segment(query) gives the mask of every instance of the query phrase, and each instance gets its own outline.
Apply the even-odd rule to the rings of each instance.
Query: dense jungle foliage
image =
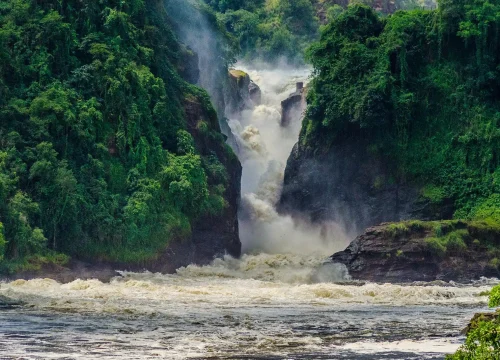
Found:
[[[239,44],[242,58],[249,60],[260,60],[270,63],[284,60],[290,63],[302,63],[304,51],[309,44],[318,37],[320,26],[333,19],[350,3],[363,3],[384,14],[391,13],[399,9],[405,9],[427,7],[435,7],[435,0],[292,0],[205,0],[219,15],[219,19],[226,27],[227,31],[236,37]]]
[[[0,2],[0,266],[2,271],[14,271],[20,268],[36,267],[46,262],[66,262],[68,255],[83,258],[136,262],[151,258],[173,238],[188,239],[192,223],[201,216],[220,213],[227,204],[224,195],[228,180],[226,169],[220,162],[235,156],[224,143],[215,114],[207,94],[202,90],[183,81],[177,73],[183,65],[183,48],[172,31],[163,1],[151,0],[52,1],[10,0]],[[196,143],[188,130],[184,108],[185,101],[200,104],[208,120],[198,124]],[[201,152],[198,145],[203,139],[216,145],[219,153]]]
[[[308,56],[315,68],[315,77],[308,96],[309,106],[301,135],[301,147],[320,153],[328,151],[331,146],[353,138],[366,139],[370,153],[386,157],[392,165],[394,181],[410,181],[422,186],[422,195],[437,205],[448,203],[453,205],[455,218],[500,222],[500,50],[500,0],[440,0],[438,9],[432,11],[418,10],[399,12],[383,19],[370,8],[362,5],[350,6],[323,29],[320,40],[309,49]]]

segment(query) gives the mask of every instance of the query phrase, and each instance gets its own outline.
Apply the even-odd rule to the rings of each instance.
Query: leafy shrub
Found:
[[[211,0],[204,0],[217,11],[222,12],[219,16],[227,31],[231,33],[237,38],[241,51],[242,57],[246,59],[258,59],[273,63],[285,58],[292,63],[303,63],[303,52],[308,43],[316,37],[319,27],[312,0],[284,0],[268,1],[265,5],[249,4],[249,2],[241,2],[235,6],[223,7]]]
[[[500,285],[497,285],[491,290],[489,300],[489,307],[493,308],[495,307],[499,307],[500,305]]]
[[[430,251],[441,258],[447,254],[459,254],[468,248],[465,239],[471,238],[467,229],[455,229],[454,224],[453,223],[449,224],[445,222],[438,222],[434,227],[434,237],[429,237],[426,239],[426,243]]]
[[[439,257],[443,257],[447,252],[448,250],[445,243],[440,238],[432,237],[431,237],[426,239],[426,243],[430,251],[434,254]]]
[[[445,191],[443,188],[437,187],[432,185],[428,185],[422,189],[422,196],[427,199],[431,201],[433,203],[441,203],[446,196]]]
[[[471,211],[470,217],[475,220],[480,220],[491,221],[496,223],[500,223],[500,194],[495,193],[491,195],[486,199],[477,202],[477,204]]]
[[[465,344],[454,354],[447,356],[447,359],[452,360],[487,359],[497,359],[500,353],[500,315],[498,312],[489,316],[478,314],[472,321],[469,327]],[[489,306],[492,308],[500,306],[500,284],[490,291]]]
[[[390,224],[386,227],[385,231],[393,238],[406,234],[409,230],[409,228],[406,223],[402,222],[400,223],[396,223]]]

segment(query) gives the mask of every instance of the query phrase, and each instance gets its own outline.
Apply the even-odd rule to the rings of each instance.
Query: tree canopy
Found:
[[[153,256],[175,237],[188,237],[191,223],[201,215],[222,210],[226,204],[224,199],[227,177],[219,156],[233,156],[224,144],[215,113],[205,92],[185,82],[178,74],[183,64],[183,48],[172,30],[169,19],[161,1],[147,0],[122,1],[106,0],[97,2],[9,0],[0,4],[0,254],[4,270],[31,265],[48,258],[65,260],[56,253],[63,253],[78,257],[122,261],[138,261]],[[223,151],[218,154],[201,153],[188,130],[184,108],[185,99],[199,103],[208,119],[197,133],[202,138],[213,139]]]
[[[368,6],[357,4],[338,14],[334,20],[323,29],[320,41],[310,47],[307,55],[314,66],[315,74],[308,100],[309,106],[301,135],[301,146],[325,152],[331,146],[356,137],[366,139],[371,151],[386,157],[391,164],[395,178],[420,184],[423,188],[423,196],[436,203],[452,201],[456,218],[490,219],[498,222],[500,158],[499,128],[500,106],[497,100],[500,94],[499,53],[500,3],[496,1],[455,1],[441,0],[438,9],[397,12],[389,17],[380,17]]]

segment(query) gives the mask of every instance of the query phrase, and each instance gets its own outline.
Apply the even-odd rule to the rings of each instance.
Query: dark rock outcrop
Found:
[[[385,224],[367,229],[365,233],[357,237],[344,251],[334,254],[330,259],[335,263],[340,263],[345,265],[353,279],[381,282],[391,282],[400,283],[420,281],[432,281],[436,280],[466,282],[484,277],[496,277],[500,275],[495,255],[488,251],[489,244],[500,241],[500,234],[498,230],[460,222],[453,222],[448,231],[462,230],[466,248],[456,249],[450,248],[446,253],[437,253],[429,242],[435,235],[433,227],[437,223],[413,222],[397,224]]]
[[[261,93],[260,89],[250,78],[248,74],[240,70],[233,69],[229,71],[229,77],[228,84],[225,88],[226,116],[232,116],[240,113],[244,110],[251,109],[256,105],[259,105],[261,101]]]
[[[288,127],[292,123],[301,119],[304,111],[306,107],[306,90],[303,83],[299,82],[296,86],[296,91],[288,96],[289,97],[281,102],[281,127]]]
[[[395,179],[392,175],[391,168],[384,159],[370,152],[368,144],[362,139],[347,139],[341,143],[333,146],[325,153],[313,152],[297,144],[289,157],[285,173],[284,186],[279,206],[280,212],[308,218],[315,222],[334,221],[345,225],[348,233],[358,234],[368,227],[387,222],[414,219],[429,220],[450,218],[453,210],[446,206],[437,208],[422,199],[420,187]]]
[[[261,104],[262,102],[262,93],[260,87],[252,81],[251,81],[249,85],[249,91],[250,99],[252,100],[253,104],[257,106]]]

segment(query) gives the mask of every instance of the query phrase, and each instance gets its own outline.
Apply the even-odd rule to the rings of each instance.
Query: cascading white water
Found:
[[[311,70],[306,68],[297,69],[284,67],[280,69],[257,69],[238,63],[237,68],[246,72],[262,91],[262,104],[231,117],[229,125],[238,144],[237,152],[243,166],[242,187],[242,206],[240,218],[240,236],[243,246],[243,251],[253,253],[263,252],[275,254],[286,253],[326,256],[345,247],[348,241],[341,228],[335,224],[324,224],[320,227],[312,225],[306,220],[302,221],[278,214],[276,210],[276,205],[281,194],[285,165],[294,145],[298,140],[302,116],[298,113],[294,121],[285,128],[281,126],[281,102],[295,91],[297,82],[307,83]]]

